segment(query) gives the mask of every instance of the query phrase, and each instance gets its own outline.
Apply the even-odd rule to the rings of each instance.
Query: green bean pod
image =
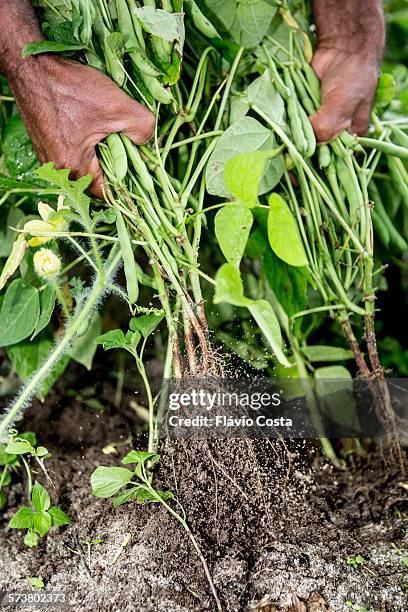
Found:
[[[348,168],[345,162],[342,158],[338,157],[336,159],[336,170],[339,181],[342,188],[344,192],[349,205],[350,217],[353,224],[357,221],[359,212],[358,208],[357,199],[352,179]]]
[[[321,101],[320,82],[313,69],[307,62],[303,66],[303,70],[313,98],[313,100],[318,107]]]
[[[119,30],[122,34],[124,36],[126,47],[127,48],[139,47],[139,39],[135,33],[134,26],[131,14],[126,0],[116,0],[117,20],[118,20]],[[141,28],[140,23],[139,26]]]
[[[174,98],[172,94],[170,89],[165,87],[159,80],[157,77],[151,76],[147,74],[143,74],[141,77],[152,96],[158,101],[164,104],[169,104],[174,102]]]
[[[92,27],[95,16],[96,11],[94,6],[91,0],[79,0],[79,10],[82,18],[82,22],[80,32],[80,37],[81,41],[85,46],[89,46],[92,38]]]
[[[408,244],[395,227],[386,210],[382,201],[381,196],[375,183],[371,180],[368,189],[370,197],[374,204],[374,211],[388,232],[389,236],[389,242],[390,246],[394,246],[398,251],[404,251],[408,248]],[[373,218],[373,224],[374,222],[374,216]]]
[[[154,185],[152,177],[149,171],[136,146],[132,143],[128,137],[122,135],[122,140],[127,154],[137,174],[143,188],[149,193],[154,193]]]
[[[375,149],[389,156],[390,156],[405,160],[408,160],[408,149],[403,146],[396,145],[392,143],[378,140],[370,138],[361,137],[357,137],[357,142],[362,145],[366,147]]]
[[[186,9],[187,14],[190,16],[196,28],[200,32],[205,36],[210,39],[221,38],[217,31],[213,25],[209,20],[202,12],[196,3],[192,0],[185,0],[184,4]]]
[[[330,165],[331,161],[331,156],[330,149],[326,144],[322,144],[324,145],[321,145],[317,148],[318,158],[319,165],[320,169],[324,169],[328,167]]]
[[[316,108],[312,100],[307,92],[298,72],[294,67],[290,67],[290,71],[292,79],[294,83],[299,99],[309,115],[313,115],[316,111]]]
[[[390,234],[388,229],[380,216],[375,209],[371,211],[371,216],[375,233],[379,238],[382,243],[385,247],[388,247],[390,242]]]
[[[393,157],[387,156],[387,161],[389,170],[395,187],[402,197],[404,203],[408,208],[408,179],[407,181],[408,174],[405,169],[400,159],[396,159]]]
[[[149,59],[145,53],[139,48],[135,48],[129,51],[129,56],[134,66],[142,75],[145,74],[153,77],[157,77],[162,73]]]
[[[299,112],[299,105],[290,76],[288,69],[284,67],[284,73],[285,85],[290,90],[290,94],[287,100],[287,111],[293,138],[295,146],[301,154],[305,154],[309,148],[303,131],[303,127]]]
[[[305,153],[305,158],[310,158],[315,153],[316,149],[316,139],[314,131],[310,120],[299,101],[298,106],[299,114],[302,125],[304,136],[306,140],[307,146]]]
[[[399,145],[407,149],[408,151],[408,135],[402,130],[395,126],[396,127],[392,127],[392,130],[395,137]]]
[[[146,50],[146,46],[143,33],[143,30],[139,20],[136,15],[136,11],[135,10],[137,7],[135,0],[126,0],[130,8],[130,12],[133,25],[133,29],[139,43],[139,47],[144,51]]]
[[[114,133],[109,135],[106,139],[107,144],[109,148],[111,159],[111,166],[117,180],[121,181],[125,178],[128,171],[128,163],[127,154],[123,143],[121,138],[119,134]]]

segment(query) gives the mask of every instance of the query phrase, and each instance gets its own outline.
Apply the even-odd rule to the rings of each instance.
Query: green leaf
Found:
[[[95,339],[95,343],[98,345],[102,345],[105,350],[124,348],[126,344],[124,334],[122,330],[116,329],[105,333]]]
[[[48,511],[51,517],[52,522],[52,526],[58,526],[67,525],[71,524],[71,520],[68,515],[64,512],[58,507],[54,506],[51,506]]]
[[[22,229],[26,215],[18,208],[11,208],[8,212],[7,219],[3,222],[0,223],[0,257],[8,258],[16,241],[16,232],[11,228]],[[13,189],[18,189],[20,192],[20,181],[16,181],[16,185],[12,186],[5,185],[3,190]],[[2,180],[0,177],[0,190],[3,189]],[[25,238],[21,235],[19,235],[20,240]],[[31,185],[31,188],[35,188],[35,185]]]
[[[247,207],[231,204],[220,209],[217,213],[215,219],[215,234],[223,254],[228,262],[238,267],[244,252],[251,228],[253,220],[252,212]]]
[[[273,81],[269,69],[266,69],[261,76],[256,79],[248,86],[247,91],[248,106],[250,107],[255,105],[261,109],[268,117],[283,127],[286,125],[285,116],[285,105],[282,97],[273,85]]]
[[[234,22],[230,31],[233,38],[240,46],[249,47],[254,47],[260,43],[269,29],[273,17],[277,9],[265,0],[253,0],[249,1],[243,1],[239,2]]]
[[[33,335],[31,337],[31,341],[47,326],[50,321],[55,305],[56,295],[55,291],[51,285],[47,284],[43,290],[40,295],[40,315],[35,328]]]
[[[96,313],[89,322],[89,326],[83,334],[77,338],[68,353],[69,356],[78,363],[82,364],[86,369],[90,371],[92,367],[93,360],[97,347],[95,340],[100,335],[102,328],[102,320],[100,314]]]
[[[7,354],[15,370],[21,381],[27,380],[38,368],[43,362],[49,353],[53,345],[51,340],[46,334],[40,334],[34,341],[26,340],[14,345],[7,347]]]
[[[3,470],[0,476],[0,482],[1,482],[3,487],[9,486],[11,482],[11,476],[10,472],[3,472]]]
[[[11,442],[5,447],[5,452],[12,455],[21,455],[34,452],[34,448],[32,446],[28,441],[24,440],[16,440]]]
[[[20,116],[15,114],[8,122],[4,131],[3,140],[3,150],[6,167],[11,178],[15,178],[21,180],[33,178],[36,168],[38,168],[38,161],[33,149],[31,140],[29,136],[26,128]]]
[[[11,465],[17,462],[19,460],[18,459],[17,455],[7,453],[5,449],[7,448],[4,444],[0,444],[0,466]]]
[[[268,248],[265,252],[263,259],[264,263],[263,267],[265,272],[266,278],[276,297],[285,312],[289,317],[307,308],[307,276],[304,268],[290,266],[275,255],[272,250]]]
[[[161,456],[152,452],[132,450],[122,459],[122,464],[143,463],[148,460],[152,465],[158,462]]]
[[[208,12],[212,21],[221,29],[225,31],[229,31],[233,25],[235,19],[237,8],[237,0],[205,0],[205,10],[204,15]]]
[[[291,367],[291,366],[282,350],[282,337],[279,323],[277,318],[270,303],[265,300],[259,300],[249,305],[248,309],[255,320],[276,357],[279,362],[286,367]]]
[[[33,505],[37,512],[45,512],[49,509],[50,505],[50,498],[48,493],[42,485],[38,483],[35,483],[32,492],[31,496]]]
[[[254,207],[258,202],[258,194],[260,182],[263,175],[267,158],[267,152],[263,151],[255,151],[251,153],[242,153],[228,160],[225,165],[224,174],[225,184],[232,195],[242,204],[249,207]]]
[[[93,179],[90,175],[85,176],[75,181],[69,179],[70,169],[56,169],[52,161],[40,167],[36,172],[36,176],[43,180],[48,182],[58,187],[64,197],[69,201],[66,203],[72,205],[77,212],[83,215],[89,215],[89,210],[90,198],[84,193],[90,185]]]
[[[287,263],[293,266],[307,266],[308,262],[296,222],[287,204],[279,195],[274,193],[270,195],[269,200],[270,211],[268,217],[268,236],[271,247],[277,256]]]
[[[38,446],[35,450],[35,456],[40,458],[45,456],[49,454],[49,453],[48,449],[43,446]]]
[[[133,304],[138,300],[139,292],[138,281],[135,266],[135,261],[132,247],[127,229],[121,212],[117,209],[116,214],[116,223],[123,261],[127,287],[127,292],[130,304]]]
[[[5,491],[0,491],[0,511],[4,509],[7,503],[7,495],[3,492]]]
[[[117,507],[124,504],[137,499],[137,493],[139,489],[138,485],[137,487],[134,487],[127,489],[115,497],[113,498],[112,502],[114,507]]]
[[[34,287],[25,283],[22,279],[15,279],[9,286],[5,295],[0,313],[0,347],[8,346],[17,343],[26,338],[32,333],[36,325],[39,315],[40,308],[38,290]]]
[[[214,300],[215,304],[226,302],[238,307],[248,307],[253,301],[244,296],[244,290],[239,270],[232,263],[226,263],[218,271],[215,278],[216,286]]]
[[[315,379],[337,379],[352,380],[351,374],[345,367],[338,365],[334,366],[321,367],[315,370],[314,375]]]
[[[78,51],[84,48],[82,45],[74,44],[70,44],[53,41],[43,40],[45,41],[39,41],[28,43],[24,48],[21,54],[22,58],[26,58],[30,56],[35,55],[46,53],[52,53],[71,52]]]
[[[131,319],[129,326],[132,331],[138,331],[145,338],[152,334],[163,318],[163,315],[158,315],[151,313],[137,317]]]
[[[302,347],[302,351],[309,361],[314,362],[322,362],[339,361],[353,359],[354,356],[352,351],[344,348],[321,345],[317,345],[315,346],[308,346]]]
[[[12,250],[6,262],[0,275],[0,290],[2,290],[8,280],[15,272],[19,266],[23,258],[28,247],[28,243],[27,242],[22,234],[20,234],[13,244]]]
[[[34,589],[43,589],[45,586],[43,579],[40,577],[30,577],[29,580],[30,586]]]
[[[126,468],[118,467],[111,467],[99,466],[93,473],[91,477],[92,492],[94,496],[102,498],[108,498],[114,495],[125,485],[130,482],[134,473]]]
[[[38,545],[39,539],[38,535],[31,529],[30,529],[24,538],[24,543],[27,547],[32,548],[36,547]]]
[[[140,487],[136,494],[137,503],[139,504],[156,503],[160,503],[160,501],[152,492],[148,490],[143,487]],[[169,491],[165,491],[155,490],[156,495],[157,495],[163,500],[170,499],[174,497],[173,493]]]
[[[145,6],[141,8],[134,8],[134,12],[145,30],[154,36],[162,39],[175,45],[175,49],[178,55],[182,55],[185,38],[184,17],[183,13],[170,13],[161,9],[156,9],[151,6]]]
[[[21,507],[11,519],[9,523],[9,528],[25,529],[29,529],[33,527],[34,513],[30,508],[26,507]]]
[[[51,527],[52,523],[51,517],[49,513],[44,511],[45,512],[38,512],[33,515],[33,528],[41,537],[47,534]]]
[[[380,109],[387,107],[391,103],[394,98],[396,94],[396,85],[395,80],[393,75],[389,73],[382,73],[379,79],[376,92],[375,102],[375,106]]]
[[[274,137],[272,131],[266,128],[255,119],[251,117],[245,117],[226,129],[217,142],[206,168],[206,178],[208,193],[225,197],[231,197],[231,193],[225,183],[224,176],[224,169],[227,161],[241,153],[259,151],[271,151],[274,147]],[[279,182],[284,170],[283,162],[281,155],[279,158],[268,160],[265,167],[265,171],[259,187],[259,196],[269,191]]]

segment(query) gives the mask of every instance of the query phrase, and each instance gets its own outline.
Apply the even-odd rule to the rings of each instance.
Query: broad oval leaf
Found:
[[[118,467],[111,467],[99,466],[93,473],[91,477],[92,492],[94,496],[101,498],[108,498],[116,494],[121,488],[132,480],[133,472],[126,468]]]
[[[0,347],[8,346],[17,343],[26,338],[32,333],[36,325],[39,315],[40,308],[38,290],[34,287],[25,283],[22,279],[15,279],[9,286],[5,295],[0,313]]]
[[[71,520],[65,512],[58,507],[53,506],[49,508],[48,513],[50,514],[52,521],[52,525],[55,526],[69,525],[71,522]]]
[[[17,512],[11,519],[8,526],[11,528],[24,529],[29,529],[33,526],[34,513],[30,508],[26,507],[21,507]]]
[[[146,339],[156,328],[162,320],[164,315],[157,315],[152,313],[132,318],[129,324],[130,329],[133,331],[138,331]]]
[[[131,450],[122,460],[122,464],[143,463],[148,460],[152,465],[158,462],[161,456],[152,452],[145,451]]]
[[[250,153],[242,153],[228,160],[225,166],[224,173],[224,177],[225,183],[231,194],[242,204],[246,206],[253,207],[258,203],[258,197],[259,185],[264,172],[267,155],[267,151],[255,151]]]
[[[278,257],[287,263],[293,266],[307,266],[308,262],[296,222],[286,202],[277,194],[271,194],[269,201],[270,211],[268,217],[268,236],[271,247]]]
[[[244,252],[252,225],[253,221],[253,217],[251,211],[246,207],[232,204],[224,207],[219,210],[215,218],[215,233],[222,252],[228,262],[238,267]]]
[[[48,493],[43,486],[36,482],[34,485],[31,496],[33,504],[37,512],[44,512],[48,510],[50,506],[50,498]]]
[[[223,265],[218,271],[215,278],[216,283],[216,287],[214,299],[215,304],[226,302],[238,307],[245,307],[252,303],[252,301],[244,296],[244,290],[239,270],[232,264],[228,263]]]
[[[51,285],[47,284],[43,290],[40,295],[40,314],[33,334],[30,339],[33,340],[48,324],[51,318],[54,308],[56,299],[56,295],[55,291]]]
[[[50,529],[52,525],[52,520],[50,514],[47,512],[38,512],[34,513],[33,520],[33,527],[36,532],[41,536],[46,535]]]
[[[224,169],[228,160],[241,153],[259,151],[271,151],[274,147],[274,139],[272,131],[266,128],[255,119],[251,117],[245,117],[229,127],[220,137],[208,162],[206,172],[206,180],[208,193],[225,197],[231,197],[231,193],[224,180]],[[259,195],[268,192],[275,186],[282,176],[284,169],[282,155],[266,162],[264,174],[259,187]]]
[[[310,361],[315,362],[327,362],[340,361],[344,360],[353,359],[354,356],[351,350],[340,347],[336,347],[321,345],[317,345],[315,346],[306,346],[302,348],[302,352]]]
[[[284,367],[291,367],[291,365],[287,359],[283,351],[281,329],[277,318],[270,303],[265,300],[257,300],[248,306],[248,309],[255,320],[277,359]]]

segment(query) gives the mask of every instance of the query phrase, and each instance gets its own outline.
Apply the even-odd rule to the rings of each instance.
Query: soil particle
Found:
[[[186,512],[187,519],[202,548],[225,611],[341,612],[351,610],[407,611],[408,605],[403,586],[408,574],[403,559],[408,556],[407,520],[408,496],[398,474],[386,468],[374,450],[356,455],[349,471],[336,471],[322,459],[313,445],[303,442],[232,440],[202,441],[168,440],[163,443],[162,456],[155,482],[159,488],[173,490]],[[89,477],[98,465],[119,465],[120,457],[132,447],[126,443],[130,431],[134,432],[138,421],[127,407],[134,395],[125,392],[121,417],[111,406],[109,393],[105,388],[106,412],[98,413],[77,399],[63,400],[54,395],[45,407],[35,403],[26,416],[23,429],[37,431],[38,440],[54,454],[48,464],[55,487],[50,496],[72,517],[72,526],[53,529],[36,550],[24,548],[21,531],[7,529],[8,520],[24,501],[24,483],[15,485],[1,522],[0,544],[2,552],[0,590],[30,591],[28,577],[41,575],[46,585],[43,593],[65,592],[72,611],[202,612],[216,610],[203,569],[186,533],[162,507],[130,504],[114,509],[110,501],[92,498]],[[101,449],[114,440],[122,444],[117,455],[105,455]],[[346,562],[359,554],[365,562],[355,568]],[[34,477],[44,483],[40,473]],[[88,543],[97,538],[101,543]]]

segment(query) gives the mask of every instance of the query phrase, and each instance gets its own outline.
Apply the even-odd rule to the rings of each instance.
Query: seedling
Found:
[[[39,538],[45,536],[53,526],[60,526],[70,524],[70,519],[59,507],[50,505],[50,499],[49,495],[42,485],[36,482],[32,488],[31,497],[31,507],[24,506],[18,510],[9,523],[10,528],[27,530],[24,540],[25,545],[31,548],[38,546]]]
[[[367,561],[366,560],[363,556],[359,555],[353,557],[349,557],[346,561],[347,565],[356,568],[363,566]]]
[[[36,590],[40,590],[44,588],[45,586],[43,579],[40,577],[31,577],[28,579],[32,588]]]
[[[221,610],[221,605],[207,564],[198,542],[187,523],[185,511],[172,492],[158,490],[153,487],[151,467],[157,464],[160,458],[158,454],[145,451],[131,450],[122,460],[123,465],[136,465],[133,470],[122,467],[111,467],[99,466],[93,473],[91,477],[92,492],[94,496],[101,498],[113,498],[113,505],[116,507],[132,501],[142,505],[150,503],[159,503],[182,525],[194,547],[200,559],[217,606],[217,610]],[[170,505],[170,500],[174,500],[181,510],[181,514]]]

